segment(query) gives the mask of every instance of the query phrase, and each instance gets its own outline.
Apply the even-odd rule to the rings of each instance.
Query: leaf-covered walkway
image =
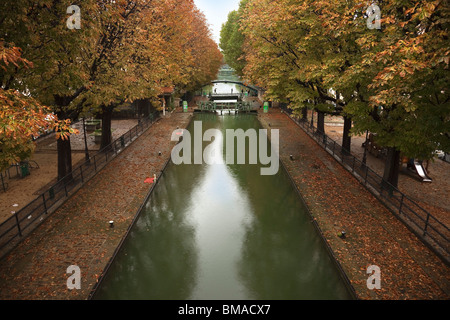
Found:
[[[280,129],[280,156],[302,194],[314,218],[318,223],[327,241],[351,282],[359,299],[448,299],[450,292],[450,279],[447,266],[412,233],[347,171],[290,119],[278,109],[271,109],[270,114],[260,114],[261,123],[267,128]],[[381,268],[381,290],[371,290],[367,289],[367,268],[373,264]],[[341,231],[345,231],[347,235],[344,240],[337,236]],[[294,161],[290,161],[290,155],[294,155]]]
[[[155,174],[159,175],[169,157],[173,144],[169,143],[173,129],[186,127],[191,117],[191,113],[173,113],[170,117],[160,120],[149,129],[84,186],[12,252],[0,262],[0,299],[86,299],[138,211],[151,187],[145,180]],[[70,265],[79,265],[81,272],[81,290],[69,290],[66,285],[69,275],[65,272]],[[114,228],[109,227],[109,220],[114,220]],[[162,156],[158,155],[161,150]]]

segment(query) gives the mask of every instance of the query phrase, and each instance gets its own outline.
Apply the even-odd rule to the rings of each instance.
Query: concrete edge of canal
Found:
[[[303,199],[331,254],[356,294],[356,298],[362,300],[434,300],[449,299],[449,282],[447,266],[377,199],[367,190],[333,158],[328,158],[328,154],[287,116],[278,109],[271,109],[268,114],[260,112],[258,118],[264,129],[280,129],[280,138],[283,131],[288,135],[280,139],[280,160]],[[381,289],[370,289],[368,283],[370,279],[367,268],[374,265],[381,267]],[[350,236],[342,239],[336,234],[343,229]],[[289,158],[293,153],[294,159]]]
[[[157,186],[160,179],[166,170],[171,161],[170,155],[166,160],[161,170],[160,171],[160,175],[156,177],[156,181],[151,187],[138,209],[137,209],[133,219],[127,229],[125,233],[122,237],[119,243],[105,267],[102,273],[99,277],[97,281],[92,288],[86,300],[92,300],[94,297],[97,290],[101,284],[104,278],[110,267],[114,261],[118,253],[122,247],[124,242],[127,238],[129,234],[136,222],[139,218],[141,213],[147,202],[151,197],[154,191]],[[189,122],[185,125],[183,129],[187,128],[193,120],[193,113],[189,111],[190,118]]]
[[[319,224],[315,218],[311,210],[310,205],[306,200],[292,176],[292,173],[288,169],[280,155],[279,163],[280,161],[281,166],[289,178],[290,181],[297,194],[302,200],[308,213],[310,219],[328,253],[333,263],[337,268],[342,279],[351,295],[355,299],[359,299],[355,289],[352,284],[347,274],[338,259],[334,253],[333,249],[325,237]],[[268,129],[268,135],[269,141],[271,136],[270,133],[271,126],[261,119],[258,113],[258,121],[264,129]]]
[[[150,127],[93,177],[74,193],[50,216],[0,261],[0,300],[87,300],[98,280],[130,226],[134,220],[137,210],[142,204],[151,187],[143,181],[147,177],[152,176],[154,172],[161,172],[166,165],[172,148],[175,143],[166,143],[177,126],[182,127],[192,119],[192,112],[184,113],[177,111]],[[71,290],[67,285],[70,278],[67,269],[71,266],[78,266],[81,271],[81,289]],[[114,229],[107,224],[109,220],[114,220]],[[163,156],[158,155],[158,147]]]

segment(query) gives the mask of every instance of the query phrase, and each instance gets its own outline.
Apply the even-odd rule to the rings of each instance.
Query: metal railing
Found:
[[[252,110],[251,104],[248,102],[223,102],[217,103],[219,102],[205,101],[201,101],[196,104],[199,106],[199,110],[202,111],[213,111],[232,110],[244,112],[248,112]]]
[[[288,110],[283,110],[289,117],[293,121],[299,126],[322,147],[337,160],[373,194],[393,213],[429,247],[443,259],[446,264],[450,264],[450,229],[444,224],[408,196],[402,192],[397,188],[383,179],[382,177],[353,155],[348,150],[344,150],[342,146],[305,120],[299,120],[290,115]]]
[[[61,179],[27,205],[15,213],[5,221],[0,224],[0,257],[2,257],[27,235],[32,231],[64,202],[67,198],[78,190],[86,182],[94,176],[109,162],[113,159],[155,122],[159,118],[159,113],[155,112],[147,118],[140,120],[138,124],[120,137],[94,155],[87,161],[73,169],[67,176]]]

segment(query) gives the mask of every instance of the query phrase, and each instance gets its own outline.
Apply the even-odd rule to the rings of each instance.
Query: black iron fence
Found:
[[[97,173],[109,162],[113,159],[155,122],[160,114],[156,112],[143,119],[140,119],[138,124],[116,140],[98,152],[87,161],[73,169],[68,175],[57,182],[27,205],[15,213],[0,225],[0,258],[17,244],[24,236],[32,231],[53,212],[71,195],[77,191],[80,187]]]
[[[391,184],[386,181],[378,174],[370,168],[365,163],[354,156],[348,150],[344,150],[342,146],[305,120],[299,120],[290,114],[290,118],[306,132],[311,137],[346,168],[350,172],[373,194],[411,230],[426,244],[433,250],[448,264],[450,263],[450,231],[448,227],[409,197],[403,193]],[[283,110],[289,115],[289,110]]]

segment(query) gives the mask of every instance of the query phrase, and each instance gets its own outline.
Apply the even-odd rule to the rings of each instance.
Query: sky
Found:
[[[228,17],[228,13],[239,8],[240,0],[194,0],[195,3],[198,9],[202,11],[205,15],[207,19],[213,34],[213,38],[218,44],[220,41],[220,32],[222,24],[226,22]]]

